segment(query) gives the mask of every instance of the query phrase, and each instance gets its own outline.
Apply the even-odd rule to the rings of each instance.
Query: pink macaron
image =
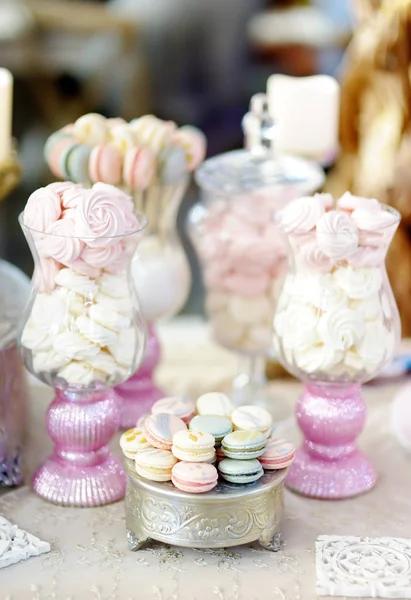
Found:
[[[211,490],[217,485],[218,475],[217,469],[213,465],[206,463],[192,463],[183,461],[176,464],[172,469],[172,483],[180,490],[190,493],[203,493]]]
[[[101,182],[113,185],[119,185],[122,181],[123,157],[121,152],[114,146],[107,144],[104,144],[95,146],[91,152],[89,162],[89,171],[91,182]]]
[[[134,190],[145,190],[151,183],[155,174],[156,162],[153,154],[147,147],[135,147],[127,150],[124,158],[123,177],[124,183],[130,188]]]
[[[271,470],[283,469],[291,465],[294,459],[295,453],[295,449],[292,443],[282,439],[269,438],[267,441],[267,446],[264,454],[259,457],[259,460],[264,469]]]
[[[174,415],[165,413],[159,413],[148,416],[144,424],[145,435],[148,441],[156,448],[167,450],[171,450],[174,434],[181,430],[186,430],[187,428],[186,424],[181,419]]]

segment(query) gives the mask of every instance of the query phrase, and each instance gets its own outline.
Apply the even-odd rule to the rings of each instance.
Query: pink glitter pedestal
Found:
[[[341,499],[357,495],[371,489],[376,483],[377,475],[371,463],[358,451],[355,441],[364,426],[366,418],[366,407],[361,395],[359,385],[340,386],[307,384],[297,406],[297,420],[305,439],[302,447],[297,451],[295,461],[290,467],[286,482],[289,488],[303,495],[325,499]]]
[[[153,378],[154,371],[159,362],[161,353],[159,341],[155,332],[153,325],[149,325],[146,349],[144,358],[141,366],[137,372],[121,385],[115,387],[115,391],[121,400],[120,425],[120,429],[128,429],[136,426],[137,419],[144,414],[150,412],[153,404],[159,399],[165,396],[165,393],[155,385]]]
[[[77,394],[56,390],[56,395],[47,412],[47,424],[48,432],[55,445],[54,452],[38,470],[32,479],[32,488],[38,495],[51,502],[62,505],[88,507],[107,504],[122,499],[125,493],[126,479],[121,464],[109,451],[107,445],[119,428],[119,412],[118,399],[112,389],[86,394]]]

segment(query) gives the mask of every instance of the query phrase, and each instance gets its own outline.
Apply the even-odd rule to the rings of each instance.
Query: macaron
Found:
[[[196,432],[206,432],[211,434],[215,439],[215,444],[220,445],[223,438],[232,432],[232,423],[228,418],[224,417],[209,415],[196,415],[189,423],[189,429]]]
[[[241,460],[246,460],[256,458],[262,455],[265,451],[267,443],[264,435],[259,429],[253,429],[249,430],[238,430],[226,435],[222,442],[222,449],[226,457]]]
[[[180,397],[166,397],[155,402],[153,405],[151,410],[152,414],[163,413],[172,414],[178,417],[187,423],[191,420],[195,413],[195,405],[188,398]]]
[[[231,419],[235,430],[240,430],[259,429],[267,438],[271,434],[272,422],[272,418],[269,412],[263,408],[251,405],[244,405],[234,410],[231,416]]]
[[[67,132],[59,130],[50,135],[47,140],[45,144],[44,151],[44,156],[46,163],[50,165],[51,157],[54,153],[55,147],[59,145],[60,142],[64,140],[68,140],[72,142],[75,141],[74,137],[72,132]]]
[[[172,473],[172,469],[177,462],[177,460],[170,451],[157,449],[155,448],[142,451],[137,454],[135,460],[135,466],[136,472],[142,477],[154,481],[162,482],[171,480]]]
[[[187,165],[186,156],[184,150],[177,146],[173,147],[171,146],[167,146],[160,151],[158,155],[158,171],[161,184],[166,185],[172,185],[178,183],[184,176],[187,170]]]
[[[225,394],[216,392],[209,392],[199,397],[196,404],[199,415],[212,415],[226,417],[230,417],[234,409],[234,407],[230,399]]]
[[[218,470],[223,479],[232,483],[241,484],[245,484],[253,482],[261,478],[264,473],[263,469],[260,463],[257,459],[245,460],[235,460],[227,457],[218,464]]]
[[[167,450],[171,450],[173,443],[173,436],[179,431],[186,431],[187,429],[186,424],[179,418],[173,415],[162,413],[148,416],[144,424],[144,430],[148,441],[156,448]]]
[[[190,462],[213,462],[215,459],[215,451],[214,447],[215,441],[214,437],[210,434],[205,432],[195,432],[186,430],[184,431],[178,431],[173,438],[172,453],[180,460]]]
[[[295,449],[292,443],[282,439],[270,438],[267,442],[267,446],[265,451],[259,459],[264,469],[271,470],[283,469],[291,465],[295,456]]]
[[[92,147],[85,144],[78,144],[74,147],[73,147],[67,158],[67,169],[69,180],[85,185],[89,185],[90,181],[89,170],[89,161]]]
[[[212,464],[202,463],[180,462],[172,468],[172,483],[180,490],[190,493],[202,493],[210,491],[217,485],[218,475],[217,469]]]
[[[120,446],[125,456],[130,459],[134,459],[137,453],[143,450],[150,448],[150,444],[147,440],[145,436],[144,431],[141,427],[136,427],[130,429],[123,433],[120,439]]]
[[[122,182],[123,156],[119,149],[109,144],[104,144],[102,145],[95,146],[91,152],[89,162],[89,171],[91,182],[101,182],[116,186]]]
[[[156,163],[154,155],[148,147],[135,147],[128,150],[124,156],[123,175],[124,183],[133,190],[140,191],[146,189],[152,182],[155,175]]]

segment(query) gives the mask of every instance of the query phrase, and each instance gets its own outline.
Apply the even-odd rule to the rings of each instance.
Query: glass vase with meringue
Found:
[[[176,230],[177,213],[188,186],[191,172],[203,161],[206,150],[206,140],[201,131],[191,126],[178,127],[174,122],[161,120],[152,115],[146,115],[128,122],[119,118],[109,119],[97,114],[86,114],[50,136],[45,147],[45,158],[51,170],[57,177],[70,179],[88,186],[95,182],[102,182],[118,186],[127,191],[133,198],[136,210],[148,215],[149,227],[138,249],[138,255],[132,264],[132,271],[142,310],[148,324],[148,338],[144,360],[138,372],[115,389],[122,402],[121,426],[125,429],[133,427],[140,416],[150,410],[153,403],[166,394],[154,383],[154,373],[160,359],[160,345],[154,328],[158,320],[172,317],[185,305],[191,286],[191,274],[189,265]]]
[[[365,425],[366,408],[361,395],[361,384],[373,379],[393,357],[401,336],[399,314],[385,268],[386,253],[400,221],[400,213],[374,199],[356,197],[346,192],[337,202],[328,194],[299,198],[283,209],[279,215],[280,227],[287,241],[289,257],[289,266],[278,301],[274,321],[274,345],[280,361],[289,372],[304,382],[305,388],[297,406],[297,420],[305,438],[287,477],[287,486],[301,494],[321,498],[338,499],[357,495],[373,487],[377,479],[376,471],[370,461],[357,449],[356,439]]]
[[[32,480],[33,490],[43,498],[61,505],[92,506],[110,503],[123,497],[125,490],[125,476],[120,463],[109,451],[108,444],[120,425],[120,406],[112,387],[125,381],[140,365],[144,352],[146,331],[130,272],[130,265],[146,224],[145,215],[135,213],[132,199],[122,191],[109,185],[97,183],[90,190],[69,182],[51,184],[34,192],[30,197],[19,220],[33,255],[35,265],[32,283],[32,292],[23,316],[19,338],[20,353],[28,370],[44,383],[55,388],[55,397],[47,411],[47,428],[54,445],[53,453],[38,469]]]
[[[324,179],[323,171],[316,165],[303,159],[275,155],[273,124],[265,113],[259,116],[260,104],[265,101],[259,95],[253,112],[247,114],[244,121],[245,133],[250,129],[247,145],[249,149],[230,152],[206,160],[196,173],[196,180],[202,190],[202,202],[193,207],[189,215],[188,230],[202,267],[205,290],[205,309],[209,320],[212,338],[219,344],[240,355],[240,370],[232,385],[231,395],[236,404],[271,404],[276,412],[275,420],[283,420],[282,407],[277,403],[272,405],[265,374],[265,361],[272,353],[272,322],[276,300],[286,268],[286,249],[273,216],[291,200],[305,193],[312,193],[321,187]]]

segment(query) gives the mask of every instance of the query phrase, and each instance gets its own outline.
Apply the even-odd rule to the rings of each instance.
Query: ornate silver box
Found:
[[[127,534],[130,550],[137,550],[146,542],[151,539],[174,545],[197,548],[217,548],[233,546],[257,541],[266,549],[276,551],[280,549],[280,527],[283,513],[284,485],[287,470],[275,471],[267,471],[259,481],[245,485],[239,485],[221,482],[210,492],[196,495],[183,492],[174,487],[171,482],[157,483],[142,478],[135,472],[133,460],[125,460],[125,467],[128,481],[125,501]]]

